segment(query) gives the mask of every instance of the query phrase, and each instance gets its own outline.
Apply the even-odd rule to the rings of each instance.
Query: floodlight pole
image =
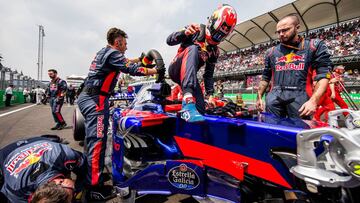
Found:
[[[37,66],[38,64],[37,75],[37,80],[41,79],[40,78],[40,46],[41,34],[40,30],[41,32],[41,27],[40,25],[38,26],[39,28],[38,44],[38,59]]]
[[[37,66],[38,64],[37,77],[37,81],[42,80],[43,66],[43,46],[45,33],[44,32],[44,27],[42,25],[38,25],[39,29],[38,47],[38,59]]]

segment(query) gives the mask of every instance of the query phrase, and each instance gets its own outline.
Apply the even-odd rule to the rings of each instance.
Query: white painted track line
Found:
[[[35,104],[28,106],[18,109],[8,112],[1,114],[0,113],[0,118],[11,114],[14,113],[15,113],[22,110],[35,106],[37,105]]]

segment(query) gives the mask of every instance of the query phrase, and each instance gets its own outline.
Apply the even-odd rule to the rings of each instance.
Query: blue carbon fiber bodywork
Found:
[[[273,168],[285,181],[289,185],[288,190],[294,186],[293,177],[288,168],[280,159],[274,157],[273,151],[283,151],[296,153],[296,134],[304,128],[310,128],[307,124],[300,120],[276,119],[269,115],[263,115],[261,120],[257,119],[250,120],[227,118],[212,116],[205,116],[207,122],[201,123],[186,123],[174,114],[169,114],[162,124],[158,125],[142,127],[143,118],[134,116],[122,117],[120,109],[115,109],[113,115],[113,184],[122,187],[128,187],[142,194],[169,194],[180,193],[204,197],[209,196],[221,198],[235,202],[241,202],[240,189],[242,182],[227,172],[209,166],[197,157],[185,156],[174,138],[175,136],[200,143],[218,149],[225,150],[230,153],[237,154],[259,162],[264,163]],[[147,162],[143,168],[134,172],[130,177],[124,173],[124,157],[130,156],[132,150],[136,152],[137,148],[127,147],[125,138],[127,134],[136,135],[146,135],[150,137],[157,153],[154,157],[146,152],[138,161]],[[169,178],[169,168],[184,165],[190,170],[194,171],[199,178],[199,185],[195,187],[186,185],[187,179],[182,180],[186,184],[172,184]],[[267,180],[271,184],[283,189],[287,189],[283,185]],[[165,113],[159,112],[160,107],[156,108],[156,113]],[[132,144],[138,138],[130,140]]]

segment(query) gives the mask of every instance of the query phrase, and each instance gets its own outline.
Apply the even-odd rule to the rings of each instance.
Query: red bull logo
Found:
[[[13,173],[14,174],[18,174],[25,169],[31,165],[36,163],[40,161],[41,158],[45,151],[48,151],[48,149],[41,149],[41,150],[28,156],[24,161],[20,163],[18,167],[17,167]]]
[[[277,59],[277,63],[286,63],[287,61],[287,60],[286,56],[281,56],[283,57],[278,57]]]
[[[18,153],[13,157],[9,160],[9,161],[5,166],[7,171],[9,171],[11,176],[12,175],[18,178],[18,174],[33,164],[38,163],[45,152],[51,150],[52,148],[51,144],[50,144],[46,142],[44,143],[40,143],[33,146],[29,148],[27,148]]]
[[[304,55],[293,55],[292,57],[291,55],[291,60],[292,62],[301,61],[305,61],[304,57],[302,56]]]
[[[56,91],[57,89],[57,85],[53,83],[50,85],[50,91]]]
[[[304,55],[297,55],[293,52],[284,56],[278,57],[276,59],[276,64],[275,69],[276,71],[295,70],[304,70],[305,64],[305,59]]]
[[[95,56],[90,66],[90,70],[94,71],[96,68],[96,62],[97,64],[96,56]]]

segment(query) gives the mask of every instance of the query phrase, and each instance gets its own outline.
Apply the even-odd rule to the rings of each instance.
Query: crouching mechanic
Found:
[[[210,18],[206,26],[201,24],[192,24],[177,32],[172,33],[167,39],[167,44],[171,46],[181,44],[177,54],[175,57],[169,67],[169,75],[172,80],[181,86],[183,94],[183,101],[182,105],[181,118],[189,122],[196,122],[203,121],[204,117],[202,115],[205,111],[205,105],[204,98],[197,76],[197,71],[205,64],[205,69],[203,77],[205,85],[206,95],[209,96],[214,93],[214,83],[213,76],[215,64],[219,55],[219,50],[217,45],[229,35],[233,30],[237,21],[237,15],[235,9],[228,5],[223,5],[217,10],[216,10]]]
[[[0,150],[1,178],[0,184],[2,196],[0,198],[0,202],[5,202],[9,201],[15,203],[37,202],[68,203],[72,201],[74,195],[75,187],[74,181],[69,178],[71,171],[80,175],[85,169],[85,164],[83,154],[70,148],[69,146],[55,142],[48,138],[44,137],[35,137],[29,139],[21,140],[8,145]],[[78,191],[82,189],[80,187]]]
[[[265,67],[262,76],[262,80],[259,85],[258,95],[256,105],[259,111],[263,111],[264,109],[262,101],[262,97],[271,80],[272,82],[272,88],[266,97],[266,111],[279,117],[284,117],[297,118],[301,117],[307,119],[314,113],[320,100],[327,88],[329,75],[328,70],[332,68],[332,63],[330,59],[330,55],[324,42],[317,39],[308,40],[303,38],[298,35],[298,30],[300,27],[300,22],[298,16],[294,14],[290,14],[279,21],[276,29],[281,43],[267,50],[265,57]],[[315,78],[316,84],[312,93],[312,75],[314,68],[317,74]]]
[[[85,129],[86,133],[85,142],[85,153],[87,158],[86,162],[88,167],[85,183],[86,199],[104,200],[113,197],[112,186],[103,185],[103,181],[102,174],[104,167],[105,152],[107,139],[107,134],[109,122],[109,100],[110,94],[113,90],[117,82],[120,72],[127,73],[136,76],[143,76],[157,74],[164,74],[165,67],[151,69],[147,68],[141,63],[142,59],[128,60],[124,55],[127,48],[127,34],[119,28],[111,28],[107,33],[107,37],[108,45],[100,50],[96,55],[91,64],[88,76],[84,84],[84,88],[78,99],[78,106],[85,119]]]
[[[64,98],[67,87],[66,81],[65,81],[61,79],[57,76],[57,71],[54,69],[49,69],[48,72],[48,76],[49,76],[51,80],[48,86],[47,92],[47,96],[50,97],[50,104],[53,117],[56,124],[55,126],[50,129],[52,130],[59,130],[63,129],[67,125],[61,113],[61,109],[64,102]]]
[[[344,100],[341,96],[341,92],[345,91],[344,86],[345,88],[344,84],[343,75],[345,71],[345,68],[342,66],[339,66],[335,67],[331,77],[333,78],[329,81],[331,93],[331,99],[342,109],[348,109],[348,106]]]

